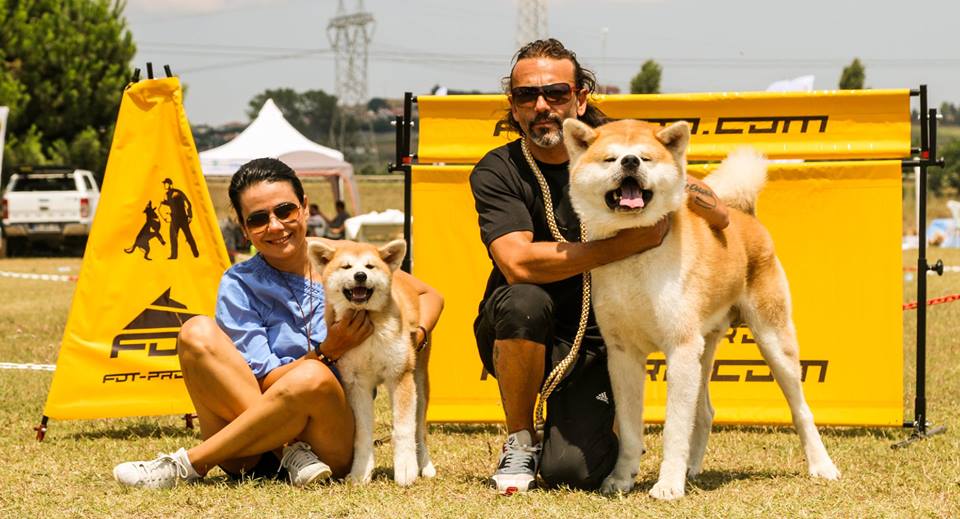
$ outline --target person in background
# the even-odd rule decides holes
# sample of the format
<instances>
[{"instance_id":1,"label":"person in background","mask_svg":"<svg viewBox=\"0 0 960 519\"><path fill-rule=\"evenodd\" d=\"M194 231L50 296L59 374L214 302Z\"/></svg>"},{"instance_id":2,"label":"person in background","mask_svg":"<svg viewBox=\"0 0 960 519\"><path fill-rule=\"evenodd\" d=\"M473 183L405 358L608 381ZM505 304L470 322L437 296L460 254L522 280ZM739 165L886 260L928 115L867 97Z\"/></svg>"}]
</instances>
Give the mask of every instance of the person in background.
<instances>
[{"instance_id":1,"label":"person in background","mask_svg":"<svg viewBox=\"0 0 960 519\"><path fill-rule=\"evenodd\" d=\"M345 222L351 215L345 210L345 203L341 200L337 200L335 204L336 214L332 219L325 219L328 227L327 228L326 237L332 239L344 239L345 235Z\"/></svg>"},{"instance_id":2,"label":"person in background","mask_svg":"<svg viewBox=\"0 0 960 519\"><path fill-rule=\"evenodd\" d=\"M235 263L238 251L242 250L246 242L242 229L233 216L228 216L219 220L219 224L220 228L231 264Z\"/></svg>"},{"instance_id":3,"label":"person in background","mask_svg":"<svg viewBox=\"0 0 960 519\"><path fill-rule=\"evenodd\" d=\"M307 236L316 237L324 237L326 233L326 217L321 212L318 205L312 202L309 206L309 216L307 220L308 232Z\"/></svg>"}]
</instances>

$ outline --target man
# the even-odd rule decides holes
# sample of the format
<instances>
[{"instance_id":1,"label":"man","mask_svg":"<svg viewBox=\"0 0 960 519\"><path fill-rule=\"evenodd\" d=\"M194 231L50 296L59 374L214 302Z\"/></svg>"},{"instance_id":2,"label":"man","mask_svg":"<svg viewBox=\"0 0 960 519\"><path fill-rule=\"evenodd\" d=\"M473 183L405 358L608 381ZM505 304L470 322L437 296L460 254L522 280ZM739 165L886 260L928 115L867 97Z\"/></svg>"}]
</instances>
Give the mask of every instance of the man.
<instances>
[{"instance_id":1,"label":"man","mask_svg":"<svg viewBox=\"0 0 960 519\"><path fill-rule=\"evenodd\" d=\"M171 178L164 178L163 183L166 190L166 198L160 203L168 206L170 210L170 218L169 233L171 248L169 259L178 259L178 240L181 229L194 257L199 257L197 246L189 226L192 219L192 205L183 191L173 188Z\"/></svg>"},{"instance_id":2,"label":"man","mask_svg":"<svg viewBox=\"0 0 960 519\"><path fill-rule=\"evenodd\" d=\"M345 203L341 200L337 200L335 204L336 215L331 219L325 219L327 224L326 237L330 239L344 239L345 235L345 222L351 215L345 210Z\"/></svg>"},{"instance_id":3,"label":"man","mask_svg":"<svg viewBox=\"0 0 960 519\"><path fill-rule=\"evenodd\" d=\"M521 138L489 152L476 166L470 178L483 241L494 264L474 327L479 351L485 368L497 378L509 434L492 480L502 494L528 490L535 482L537 474L547 483L590 489L597 488L616 462L618 445L613 429L614 408L603 343L591 309L580 353L564 380L547 401L547 423L542 444L535 434L532 415L543 379L570 351L578 328L583 300L581 273L660 245L669 227L666 219L652 227L626 230L609 239L580 243L580 223L569 201L568 156L562 140L562 120L574 117L596 126L603 123L606 116L586 100L597 84L591 72L580 66L574 53L554 39L532 41L517 52L511 74L503 81L511 105L505 121L519 133ZM727 225L727 211L704 183L690 179L691 207L718 229ZM542 189L523 151L524 144L540 170L552 200L552 208L546 208ZM547 211L555 213L556 229L568 243L556 241L547 221Z\"/></svg>"}]
</instances>

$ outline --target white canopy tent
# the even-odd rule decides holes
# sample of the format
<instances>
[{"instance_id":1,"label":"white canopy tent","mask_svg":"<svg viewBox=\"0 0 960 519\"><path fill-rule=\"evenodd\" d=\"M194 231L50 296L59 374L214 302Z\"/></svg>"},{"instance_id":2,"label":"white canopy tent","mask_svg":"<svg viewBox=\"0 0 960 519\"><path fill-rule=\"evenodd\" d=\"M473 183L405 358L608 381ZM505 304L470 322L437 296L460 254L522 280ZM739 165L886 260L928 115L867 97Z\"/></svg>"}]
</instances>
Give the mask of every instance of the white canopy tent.
<instances>
[{"instance_id":1,"label":"white canopy tent","mask_svg":"<svg viewBox=\"0 0 960 519\"><path fill-rule=\"evenodd\" d=\"M234 139L218 147L198 153L202 169L206 177L231 176L242 164L257 158L269 157L281 160L297 172L298 176L328 178L331 182L335 198L341 199L341 186L345 192L344 196L352 202L354 214L359 213L361 209L353 175L353 166L345 161L342 152L315 143L304 136L287 121L272 99L267 99L255 120Z\"/></svg>"}]
</instances>

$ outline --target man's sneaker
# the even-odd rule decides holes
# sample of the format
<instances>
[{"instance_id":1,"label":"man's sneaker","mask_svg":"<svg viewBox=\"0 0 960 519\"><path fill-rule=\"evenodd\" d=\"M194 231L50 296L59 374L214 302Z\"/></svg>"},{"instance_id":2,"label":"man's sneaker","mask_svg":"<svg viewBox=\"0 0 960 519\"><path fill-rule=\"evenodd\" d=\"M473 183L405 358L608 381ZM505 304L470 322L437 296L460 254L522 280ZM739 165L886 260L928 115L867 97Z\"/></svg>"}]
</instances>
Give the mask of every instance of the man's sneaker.
<instances>
[{"instance_id":1,"label":"man's sneaker","mask_svg":"<svg viewBox=\"0 0 960 519\"><path fill-rule=\"evenodd\" d=\"M534 486L541 455L541 445L532 445L532 439L529 431L523 430L509 435L502 451L496 472L491 478L499 493L508 495L517 492L525 492Z\"/></svg>"},{"instance_id":2,"label":"man's sneaker","mask_svg":"<svg viewBox=\"0 0 960 519\"><path fill-rule=\"evenodd\" d=\"M284 447L280 464L282 468L286 469L291 484L298 487L302 487L328 479L332 473L331 468L320 460L312 450L309 444L301 441Z\"/></svg>"},{"instance_id":3,"label":"man's sneaker","mask_svg":"<svg viewBox=\"0 0 960 519\"><path fill-rule=\"evenodd\" d=\"M179 482L191 483L201 478L189 461L186 450L182 448L175 452L168 454L161 454L155 459L151 461L140 461L120 463L113 470L114 479L123 485L155 489L162 488L172 488Z\"/></svg>"}]
</instances>

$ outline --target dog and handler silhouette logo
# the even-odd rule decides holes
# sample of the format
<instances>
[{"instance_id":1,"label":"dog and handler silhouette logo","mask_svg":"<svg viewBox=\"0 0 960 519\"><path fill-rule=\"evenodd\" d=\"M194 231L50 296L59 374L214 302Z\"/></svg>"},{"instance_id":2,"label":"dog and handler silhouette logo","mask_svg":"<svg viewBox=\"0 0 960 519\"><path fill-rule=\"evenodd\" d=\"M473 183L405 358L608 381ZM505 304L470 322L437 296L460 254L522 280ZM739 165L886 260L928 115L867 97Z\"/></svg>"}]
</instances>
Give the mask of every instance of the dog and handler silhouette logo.
<instances>
[{"instance_id":1,"label":"dog and handler silhouette logo","mask_svg":"<svg viewBox=\"0 0 960 519\"><path fill-rule=\"evenodd\" d=\"M190 228L190 224L193 218L193 209L190 200L182 190L174 188L171 178L166 178L162 181L165 188L164 199L154 208L152 200L148 200L144 209L145 220L132 245L124 250L128 254L132 253L138 248L142 250L144 259L151 260L149 256L151 250L150 241L156 238L162 246L167 244L161 232L161 218L168 224L170 252L168 259L174 260L178 258L179 235L182 231L187 243L190 247L194 257L199 257L199 250Z\"/></svg>"},{"instance_id":2,"label":"dog and handler silhouette logo","mask_svg":"<svg viewBox=\"0 0 960 519\"><path fill-rule=\"evenodd\" d=\"M212 316L220 277L230 264L182 103L182 91L177 77L132 82L124 91L105 175L101 197L82 264L44 412L45 418L76 419L182 414L194 411L184 385L177 355L177 336L184 321L196 315Z\"/></svg>"}]
</instances>

